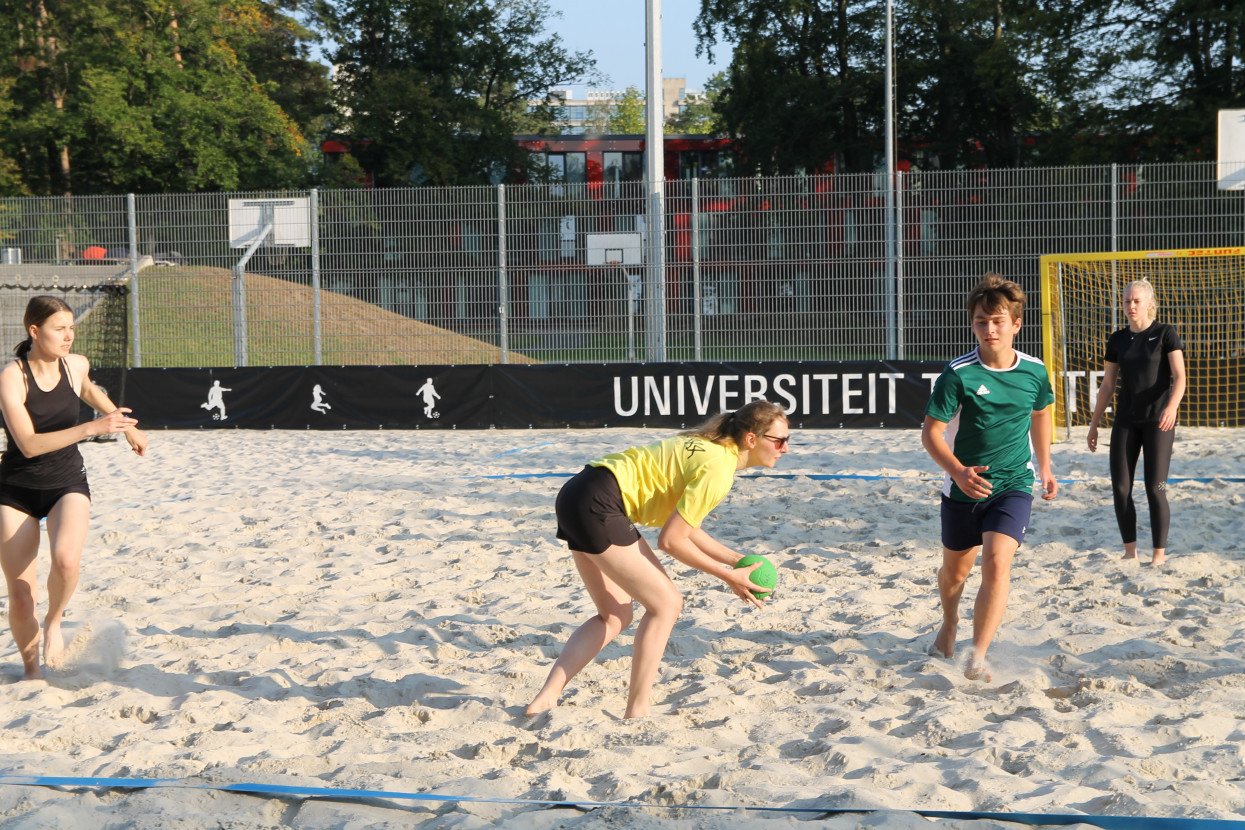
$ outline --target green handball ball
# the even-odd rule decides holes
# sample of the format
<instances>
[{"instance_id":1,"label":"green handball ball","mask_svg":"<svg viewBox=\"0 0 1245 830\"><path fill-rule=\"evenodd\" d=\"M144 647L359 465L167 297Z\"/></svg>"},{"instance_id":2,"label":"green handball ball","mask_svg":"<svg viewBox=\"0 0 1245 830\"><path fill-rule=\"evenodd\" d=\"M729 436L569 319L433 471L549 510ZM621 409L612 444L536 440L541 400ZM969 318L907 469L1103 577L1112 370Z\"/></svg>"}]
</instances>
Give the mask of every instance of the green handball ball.
<instances>
[{"instance_id":1,"label":"green handball ball","mask_svg":"<svg viewBox=\"0 0 1245 830\"><path fill-rule=\"evenodd\" d=\"M759 562L761 565L751 573L751 581L762 590L752 590L753 595L760 599L768 596L776 586L777 576L776 568L768 558L759 554L751 554L743 557L733 566L737 568L744 568Z\"/></svg>"}]
</instances>

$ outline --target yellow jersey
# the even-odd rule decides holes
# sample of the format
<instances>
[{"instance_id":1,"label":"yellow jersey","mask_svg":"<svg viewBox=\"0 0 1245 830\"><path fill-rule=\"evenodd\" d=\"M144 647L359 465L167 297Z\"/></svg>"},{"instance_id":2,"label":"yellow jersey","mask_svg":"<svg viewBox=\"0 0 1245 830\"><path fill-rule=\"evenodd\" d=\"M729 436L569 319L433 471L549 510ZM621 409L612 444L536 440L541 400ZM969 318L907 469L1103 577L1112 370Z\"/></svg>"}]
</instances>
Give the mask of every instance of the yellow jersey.
<instances>
[{"instance_id":1,"label":"yellow jersey","mask_svg":"<svg viewBox=\"0 0 1245 830\"><path fill-rule=\"evenodd\" d=\"M676 509L691 527L699 527L705 518L725 497L731 488L738 463L738 450L733 446L726 447L694 436L675 436L647 445L609 454L588 464L609 469L618 481L628 518L635 523L652 527L662 527Z\"/></svg>"}]
</instances>

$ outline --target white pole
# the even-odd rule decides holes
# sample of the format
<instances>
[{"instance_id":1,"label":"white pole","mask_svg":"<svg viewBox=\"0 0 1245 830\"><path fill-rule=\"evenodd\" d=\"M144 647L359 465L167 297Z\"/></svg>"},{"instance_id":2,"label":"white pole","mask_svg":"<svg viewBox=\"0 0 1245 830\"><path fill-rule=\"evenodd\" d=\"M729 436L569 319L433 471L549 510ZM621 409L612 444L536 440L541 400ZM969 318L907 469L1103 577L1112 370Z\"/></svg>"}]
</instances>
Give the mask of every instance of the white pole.
<instances>
[{"instance_id":1,"label":"white pole","mask_svg":"<svg viewBox=\"0 0 1245 830\"><path fill-rule=\"evenodd\" d=\"M664 153L663 123L664 109L662 82L663 75L661 41L661 0L646 0L646 138L645 153L646 165L648 252L646 275L646 359L652 363L666 360L665 328L664 237Z\"/></svg>"},{"instance_id":2,"label":"white pole","mask_svg":"<svg viewBox=\"0 0 1245 830\"><path fill-rule=\"evenodd\" d=\"M886 359L895 360L899 355L899 336L897 258L895 200L895 146L893 79L893 31L892 0L886 1L885 67L885 199L886 291L887 339Z\"/></svg>"}]
</instances>

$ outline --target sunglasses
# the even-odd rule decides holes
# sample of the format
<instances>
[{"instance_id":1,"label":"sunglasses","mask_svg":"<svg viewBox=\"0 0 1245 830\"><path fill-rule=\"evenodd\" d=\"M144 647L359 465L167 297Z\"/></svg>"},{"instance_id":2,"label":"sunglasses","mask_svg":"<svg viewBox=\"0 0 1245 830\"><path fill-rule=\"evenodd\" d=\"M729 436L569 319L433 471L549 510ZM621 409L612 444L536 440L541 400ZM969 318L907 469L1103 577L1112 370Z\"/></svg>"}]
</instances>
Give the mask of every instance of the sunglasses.
<instances>
[{"instance_id":1,"label":"sunglasses","mask_svg":"<svg viewBox=\"0 0 1245 830\"><path fill-rule=\"evenodd\" d=\"M762 434L762 437L767 438L775 442L777 448L781 449L789 445L790 441L789 436L783 437L773 436L766 434Z\"/></svg>"}]
</instances>

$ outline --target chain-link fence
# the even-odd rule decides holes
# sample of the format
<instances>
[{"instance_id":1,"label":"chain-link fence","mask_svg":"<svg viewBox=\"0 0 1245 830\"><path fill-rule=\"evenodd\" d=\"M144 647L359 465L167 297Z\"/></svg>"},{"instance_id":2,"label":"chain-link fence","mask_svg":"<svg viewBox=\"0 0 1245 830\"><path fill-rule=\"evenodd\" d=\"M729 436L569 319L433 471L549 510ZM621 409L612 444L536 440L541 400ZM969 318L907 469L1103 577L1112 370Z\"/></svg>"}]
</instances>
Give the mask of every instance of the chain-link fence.
<instances>
[{"instance_id":1,"label":"chain-link fence","mask_svg":"<svg viewBox=\"0 0 1245 830\"><path fill-rule=\"evenodd\" d=\"M711 179L665 183L662 279L655 279L644 256L649 201L644 183L557 184L445 189L439 188L0 200L0 236L5 284L19 284L31 264L55 266L63 283L84 266L113 266L130 286L128 362L135 366L340 365L739 360L946 359L972 347L962 298L985 270L1017 279L1029 293L1033 311L1017 345L1040 355L1040 254L1239 245L1245 234L1245 195L1216 189L1214 163L903 173L893 214L887 212L884 175Z\"/></svg>"}]
</instances>

